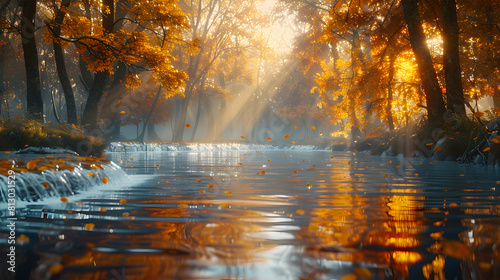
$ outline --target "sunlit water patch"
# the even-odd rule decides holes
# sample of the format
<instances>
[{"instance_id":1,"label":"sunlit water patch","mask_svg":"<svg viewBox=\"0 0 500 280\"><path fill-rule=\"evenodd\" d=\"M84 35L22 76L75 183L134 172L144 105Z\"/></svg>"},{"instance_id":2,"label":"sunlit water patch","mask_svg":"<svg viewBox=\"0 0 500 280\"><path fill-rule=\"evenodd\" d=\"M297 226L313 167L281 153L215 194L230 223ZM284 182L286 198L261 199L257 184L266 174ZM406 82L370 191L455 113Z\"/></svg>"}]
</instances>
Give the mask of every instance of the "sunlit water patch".
<instances>
[{"instance_id":1,"label":"sunlit water patch","mask_svg":"<svg viewBox=\"0 0 500 280\"><path fill-rule=\"evenodd\" d=\"M26 267L26 273L41 279L56 275L63 279L339 279L346 276L361 279L434 279L441 276L451 279L475 275L473 279L494 279L500 275L499 255L500 223L499 193L497 189L500 170L493 167L460 165L450 162L367 156L363 154L341 153L313 149L287 150L263 146L258 149L248 147L235 149L188 150L185 146L172 151L136 152L111 152L107 158L119 165L130 177L142 179L125 187L109 188L64 204L52 205L31 205L19 211L16 232L19 243L17 265ZM4 257L8 251L8 232L2 227L0 253Z\"/></svg>"}]
</instances>

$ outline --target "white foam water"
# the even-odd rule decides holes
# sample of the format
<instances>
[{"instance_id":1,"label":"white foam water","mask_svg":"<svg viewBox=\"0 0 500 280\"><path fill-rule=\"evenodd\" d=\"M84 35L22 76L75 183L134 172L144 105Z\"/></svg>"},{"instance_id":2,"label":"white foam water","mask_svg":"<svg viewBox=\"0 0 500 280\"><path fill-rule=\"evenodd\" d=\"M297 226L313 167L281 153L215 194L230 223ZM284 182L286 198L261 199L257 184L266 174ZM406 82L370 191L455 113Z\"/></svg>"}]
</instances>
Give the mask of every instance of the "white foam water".
<instances>
[{"instance_id":1,"label":"white foam water","mask_svg":"<svg viewBox=\"0 0 500 280\"><path fill-rule=\"evenodd\" d=\"M264 150L268 151L273 150L289 150L298 151L302 150L306 151L313 150L331 150L331 147L327 145L323 146L311 145L275 145L253 144L228 143L220 144L207 144L203 143L183 144L153 143L142 143L120 142L112 142L106 150L108 152L129 152L152 151L235 151L258 150Z\"/></svg>"}]
</instances>

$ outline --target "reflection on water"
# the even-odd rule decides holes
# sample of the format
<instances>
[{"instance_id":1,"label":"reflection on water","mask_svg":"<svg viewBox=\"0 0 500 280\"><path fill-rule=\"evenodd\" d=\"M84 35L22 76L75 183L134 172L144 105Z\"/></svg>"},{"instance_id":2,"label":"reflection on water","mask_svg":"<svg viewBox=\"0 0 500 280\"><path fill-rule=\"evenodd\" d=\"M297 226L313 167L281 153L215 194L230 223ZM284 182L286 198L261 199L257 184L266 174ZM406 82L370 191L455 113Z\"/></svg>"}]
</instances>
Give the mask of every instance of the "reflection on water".
<instances>
[{"instance_id":1,"label":"reflection on water","mask_svg":"<svg viewBox=\"0 0 500 280\"><path fill-rule=\"evenodd\" d=\"M47 279L53 276L59 279L338 279L458 279L500 279L500 210L497 186L500 170L492 167L458 165L449 162L375 157L358 154L308 150L282 151L251 151L160 152L113 153L108 156L134 178L149 176L147 181L129 187L102 191L78 201L53 205L35 204L19 213L16 232L19 244L16 261L22 279ZM3 259L8 251L6 226L0 228L1 254ZM6 279L15 279L7 271L6 261L2 261L0 267Z\"/></svg>"}]
</instances>

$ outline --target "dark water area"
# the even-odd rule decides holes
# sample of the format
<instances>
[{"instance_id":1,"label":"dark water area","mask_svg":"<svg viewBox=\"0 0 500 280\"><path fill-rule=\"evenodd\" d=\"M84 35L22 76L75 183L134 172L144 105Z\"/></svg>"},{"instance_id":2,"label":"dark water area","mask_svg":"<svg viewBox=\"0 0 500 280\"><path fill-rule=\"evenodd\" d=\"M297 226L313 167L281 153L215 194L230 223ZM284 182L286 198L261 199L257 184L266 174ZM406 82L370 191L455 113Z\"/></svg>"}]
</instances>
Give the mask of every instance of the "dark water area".
<instances>
[{"instance_id":1,"label":"dark water area","mask_svg":"<svg viewBox=\"0 0 500 280\"><path fill-rule=\"evenodd\" d=\"M33 203L19 210L15 234L21 243L16 250L17 279L337 279L500 279L500 169L489 166L459 165L453 162L436 162L432 160L369 156L358 153L321 150L241 150L135 152L109 153L107 157L123 168L129 176L117 187L99 188L69 199L68 203L54 201ZM1 279L16 279L7 269L8 239L8 223L4 212L1 219L0 238Z\"/></svg>"}]
</instances>

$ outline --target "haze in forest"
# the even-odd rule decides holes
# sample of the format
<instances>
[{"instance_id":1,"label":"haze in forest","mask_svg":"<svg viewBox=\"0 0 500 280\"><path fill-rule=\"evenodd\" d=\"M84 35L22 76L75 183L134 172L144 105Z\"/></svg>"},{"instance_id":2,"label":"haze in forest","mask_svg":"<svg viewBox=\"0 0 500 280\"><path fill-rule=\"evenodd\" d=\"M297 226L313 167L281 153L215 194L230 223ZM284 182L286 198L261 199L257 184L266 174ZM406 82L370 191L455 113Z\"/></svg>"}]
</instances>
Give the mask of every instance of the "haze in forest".
<instances>
[{"instance_id":1,"label":"haze in forest","mask_svg":"<svg viewBox=\"0 0 500 280\"><path fill-rule=\"evenodd\" d=\"M0 6L0 116L4 121L26 116L53 125L61 122L81 127L90 134L112 141L232 141L277 144L328 143L349 138L353 141L401 130L407 131L423 123L440 124L458 116L494 117L500 114L499 61L500 50L499 3L491 0L459 1L452 0L430 1L377 1L219 0L180 1L172 0L53 0L4 0Z\"/></svg>"}]
</instances>

